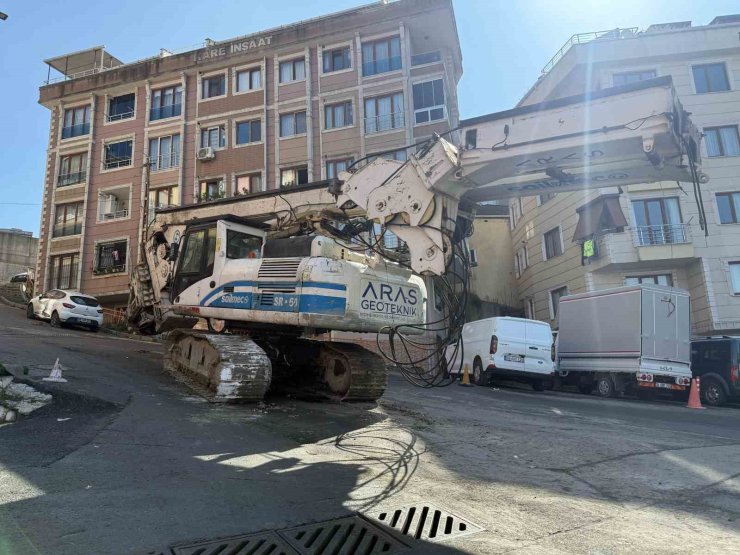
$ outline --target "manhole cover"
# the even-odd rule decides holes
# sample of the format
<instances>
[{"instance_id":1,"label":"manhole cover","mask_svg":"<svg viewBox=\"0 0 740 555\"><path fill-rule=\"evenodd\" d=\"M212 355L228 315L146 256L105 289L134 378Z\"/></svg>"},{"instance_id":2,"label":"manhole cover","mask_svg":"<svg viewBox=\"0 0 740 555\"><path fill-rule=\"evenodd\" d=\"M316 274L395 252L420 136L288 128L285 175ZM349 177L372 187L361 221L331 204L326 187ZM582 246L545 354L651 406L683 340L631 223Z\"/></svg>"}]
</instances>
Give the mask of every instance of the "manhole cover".
<instances>
[{"instance_id":1,"label":"manhole cover","mask_svg":"<svg viewBox=\"0 0 740 555\"><path fill-rule=\"evenodd\" d=\"M216 540L209 540L192 543L175 545L171 548L173 555L295 555L295 551L288 545L275 533L271 531L261 533L238 536Z\"/></svg>"},{"instance_id":2,"label":"manhole cover","mask_svg":"<svg viewBox=\"0 0 740 555\"><path fill-rule=\"evenodd\" d=\"M388 555L408 549L408 547L395 538L359 516L352 516L278 531L278 534L291 544L301 555Z\"/></svg>"},{"instance_id":3,"label":"manhole cover","mask_svg":"<svg viewBox=\"0 0 740 555\"><path fill-rule=\"evenodd\" d=\"M421 505L404 507L379 513L374 519L402 534L411 538L432 542L445 540L454 537L479 532L482 528L449 512L430 505Z\"/></svg>"}]
</instances>

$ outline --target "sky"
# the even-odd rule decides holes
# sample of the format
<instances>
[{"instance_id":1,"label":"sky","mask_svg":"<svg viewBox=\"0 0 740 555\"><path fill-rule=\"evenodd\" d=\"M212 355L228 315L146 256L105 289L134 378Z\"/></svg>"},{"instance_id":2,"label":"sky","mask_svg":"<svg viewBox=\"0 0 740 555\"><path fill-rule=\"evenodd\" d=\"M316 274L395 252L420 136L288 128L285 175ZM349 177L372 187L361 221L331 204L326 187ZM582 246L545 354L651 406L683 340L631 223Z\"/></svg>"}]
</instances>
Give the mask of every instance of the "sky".
<instances>
[{"instance_id":1,"label":"sky","mask_svg":"<svg viewBox=\"0 0 740 555\"><path fill-rule=\"evenodd\" d=\"M38 234L49 123L49 111L38 104L38 88L48 75L44 59L100 45L125 62L152 56L161 48L178 49L200 43L206 38L222 40L369 3L365 0L181 0L175 2L144 0L111 1L49 0L0 0L0 10L8 15L7 21L0 21L0 84L0 127L0 228L20 228ZM690 20L696 25L706 24L715 16L740 12L738 0L495 0L453 0L463 56L464 74L457 88L462 119L513 107L538 77L543 66L572 34L623 27L646 27L653 23Z\"/></svg>"}]
</instances>

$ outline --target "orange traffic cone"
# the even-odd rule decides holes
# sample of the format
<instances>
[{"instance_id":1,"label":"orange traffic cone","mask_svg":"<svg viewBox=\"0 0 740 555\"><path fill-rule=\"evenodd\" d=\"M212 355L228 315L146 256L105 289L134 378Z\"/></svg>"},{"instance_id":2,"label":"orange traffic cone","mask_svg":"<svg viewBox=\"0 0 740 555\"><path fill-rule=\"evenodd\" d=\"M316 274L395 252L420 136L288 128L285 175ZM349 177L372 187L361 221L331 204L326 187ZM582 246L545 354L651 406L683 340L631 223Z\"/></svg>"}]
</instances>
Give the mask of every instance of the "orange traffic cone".
<instances>
[{"instance_id":1,"label":"orange traffic cone","mask_svg":"<svg viewBox=\"0 0 740 555\"><path fill-rule=\"evenodd\" d=\"M702 406L700 396L700 378L698 377L692 380L689 398L687 406L688 408L697 409L702 409L706 408Z\"/></svg>"},{"instance_id":2,"label":"orange traffic cone","mask_svg":"<svg viewBox=\"0 0 740 555\"><path fill-rule=\"evenodd\" d=\"M465 364L463 370L463 374L461 380L459 384L461 386L471 386L469 375L468 366L469 365Z\"/></svg>"}]
</instances>

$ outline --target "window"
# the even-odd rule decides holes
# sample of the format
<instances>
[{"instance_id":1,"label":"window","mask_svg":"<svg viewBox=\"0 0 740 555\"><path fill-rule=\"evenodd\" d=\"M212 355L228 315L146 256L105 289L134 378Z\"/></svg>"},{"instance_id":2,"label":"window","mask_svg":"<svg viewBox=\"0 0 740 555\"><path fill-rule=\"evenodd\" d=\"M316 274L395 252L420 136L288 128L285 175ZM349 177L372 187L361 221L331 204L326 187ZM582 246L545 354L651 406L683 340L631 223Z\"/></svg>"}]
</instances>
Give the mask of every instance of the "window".
<instances>
[{"instance_id":1,"label":"window","mask_svg":"<svg viewBox=\"0 0 740 555\"><path fill-rule=\"evenodd\" d=\"M306 133L306 110L280 115L280 137L287 137L299 135Z\"/></svg>"},{"instance_id":2,"label":"window","mask_svg":"<svg viewBox=\"0 0 740 555\"><path fill-rule=\"evenodd\" d=\"M347 127L354 124L354 119L352 115L352 102L348 100L345 102L341 102L337 104L329 104L324 107L324 129L335 129L339 127Z\"/></svg>"},{"instance_id":3,"label":"window","mask_svg":"<svg viewBox=\"0 0 740 555\"><path fill-rule=\"evenodd\" d=\"M108 102L108 108L107 121L110 122L117 121L134 117L135 113L135 93L131 93L120 96L111 97Z\"/></svg>"},{"instance_id":4,"label":"window","mask_svg":"<svg viewBox=\"0 0 740 555\"><path fill-rule=\"evenodd\" d=\"M181 85L152 90L152 95L150 113L150 120L153 121L174 117L180 117L182 109L182 89Z\"/></svg>"},{"instance_id":5,"label":"window","mask_svg":"<svg viewBox=\"0 0 740 555\"><path fill-rule=\"evenodd\" d=\"M255 68L253 69L245 70L236 72L236 92L242 92L260 89L261 87L261 68Z\"/></svg>"},{"instance_id":6,"label":"window","mask_svg":"<svg viewBox=\"0 0 740 555\"><path fill-rule=\"evenodd\" d=\"M225 189L223 179L213 179L209 180L201 181L199 185L199 195L198 199L201 201L209 201L224 198L225 196Z\"/></svg>"},{"instance_id":7,"label":"window","mask_svg":"<svg viewBox=\"0 0 740 555\"><path fill-rule=\"evenodd\" d=\"M516 198L513 202L510 207L510 217L511 229L514 229L517 225L522 216L523 212L522 202L521 198Z\"/></svg>"},{"instance_id":8,"label":"window","mask_svg":"<svg viewBox=\"0 0 740 555\"><path fill-rule=\"evenodd\" d=\"M129 214L129 199L131 191L129 186L120 186L122 187L109 188L99 193L98 214L98 221L107 221L119 219L128 218Z\"/></svg>"},{"instance_id":9,"label":"window","mask_svg":"<svg viewBox=\"0 0 740 555\"><path fill-rule=\"evenodd\" d=\"M261 254L262 238L233 230L227 228L226 253L227 259L256 259L261 258Z\"/></svg>"},{"instance_id":10,"label":"window","mask_svg":"<svg viewBox=\"0 0 740 555\"><path fill-rule=\"evenodd\" d=\"M159 171L179 167L180 134L172 135L149 139L149 158L151 171Z\"/></svg>"},{"instance_id":11,"label":"window","mask_svg":"<svg viewBox=\"0 0 740 555\"><path fill-rule=\"evenodd\" d=\"M57 185L61 187L82 183L86 180L87 160L87 152L62 157L60 161L60 167Z\"/></svg>"},{"instance_id":12,"label":"window","mask_svg":"<svg viewBox=\"0 0 740 555\"><path fill-rule=\"evenodd\" d=\"M57 205L55 212L55 224L53 230L53 237L62 237L76 235L80 234L82 230L82 226L84 215L84 202L77 202L75 203Z\"/></svg>"},{"instance_id":13,"label":"window","mask_svg":"<svg viewBox=\"0 0 740 555\"><path fill-rule=\"evenodd\" d=\"M400 41L399 36L386 39L364 43L362 45L363 76L370 76L391 71L402 69Z\"/></svg>"},{"instance_id":14,"label":"window","mask_svg":"<svg viewBox=\"0 0 740 555\"><path fill-rule=\"evenodd\" d=\"M564 286L550 291L551 309L551 313L552 319L557 318L560 299L568 294L567 286Z\"/></svg>"},{"instance_id":15,"label":"window","mask_svg":"<svg viewBox=\"0 0 740 555\"><path fill-rule=\"evenodd\" d=\"M104 159L103 164L105 170L129 166L132 164L132 158L133 140L131 139L120 141L104 145Z\"/></svg>"},{"instance_id":16,"label":"window","mask_svg":"<svg viewBox=\"0 0 740 555\"><path fill-rule=\"evenodd\" d=\"M289 187L308 183L308 173L307 166L301 166L301 167L282 169L280 176L280 184L281 188Z\"/></svg>"},{"instance_id":17,"label":"window","mask_svg":"<svg viewBox=\"0 0 740 555\"><path fill-rule=\"evenodd\" d=\"M692 68L696 92L700 94L713 92L728 91L730 90L728 77L724 63L715 63L711 64L696 65Z\"/></svg>"},{"instance_id":18,"label":"window","mask_svg":"<svg viewBox=\"0 0 740 555\"><path fill-rule=\"evenodd\" d=\"M729 262L728 266L730 277L730 282L732 293L736 295L740 294L740 262Z\"/></svg>"},{"instance_id":19,"label":"window","mask_svg":"<svg viewBox=\"0 0 740 555\"><path fill-rule=\"evenodd\" d=\"M526 317L529 319L535 319L536 315L535 310L534 299L530 297L530 298L526 299L525 309L526 313Z\"/></svg>"},{"instance_id":20,"label":"window","mask_svg":"<svg viewBox=\"0 0 740 555\"><path fill-rule=\"evenodd\" d=\"M528 267L528 254L526 246L524 246L517 251L515 255L515 265L516 277L519 278L522 274Z\"/></svg>"},{"instance_id":21,"label":"window","mask_svg":"<svg viewBox=\"0 0 740 555\"><path fill-rule=\"evenodd\" d=\"M345 159L337 160L330 160L326 162L326 175L327 179L332 179L337 177L341 172L346 171L348 167L352 164L354 160L350 157Z\"/></svg>"},{"instance_id":22,"label":"window","mask_svg":"<svg viewBox=\"0 0 740 555\"><path fill-rule=\"evenodd\" d=\"M369 134L379 132L400 128L405 125L404 116L404 100L403 93L395 93L395 94L365 99L365 132Z\"/></svg>"},{"instance_id":23,"label":"window","mask_svg":"<svg viewBox=\"0 0 740 555\"><path fill-rule=\"evenodd\" d=\"M543 194L539 194L537 198L537 202L538 206L541 206L547 203L547 202L555 197L556 193L547 193Z\"/></svg>"},{"instance_id":24,"label":"window","mask_svg":"<svg viewBox=\"0 0 740 555\"><path fill-rule=\"evenodd\" d=\"M71 289L77 287L77 283L79 264L79 253L55 256L51 256L49 264L49 287L61 289Z\"/></svg>"},{"instance_id":25,"label":"window","mask_svg":"<svg viewBox=\"0 0 740 555\"><path fill-rule=\"evenodd\" d=\"M445 117L445 103L443 79L436 79L436 80L420 83L413 84L414 116L416 124L426 123L432 121L443 120Z\"/></svg>"},{"instance_id":26,"label":"window","mask_svg":"<svg viewBox=\"0 0 740 555\"><path fill-rule=\"evenodd\" d=\"M351 68L351 63L350 50L349 46L326 51L323 52L323 73L329 73L343 70Z\"/></svg>"},{"instance_id":27,"label":"window","mask_svg":"<svg viewBox=\"0 0 740 555\"><path fill-rule=\"evenodd\" d=\"M236 143L237 145L253 143L261 141L261 120L257 120L241 122L236 122Z\"/></svg>"},{"instance_id":28,"label":"window","mask_svg":"<svg viewBox=\"0 0 740 555\"><path fill-rule=\"evenodd\" d=\"M303 80L305 79L305 58L298 58L290 61L283 61L279 63L279 82L284 83Z\"/></svg>"},{"instance_id":29,"label":"window","mask_svg":"<svg viewBox=\"0 0 740 555\"><path fill-rule=\"evenodd\" d=\"M64 110L64 122L62 132L62 139L70 138L89 134L90 130L90 114L91 110L90 105Z\"/></svg>"},{"instance_id":30,"label":"window","mask_svg":"<svg viewBox=\"0 0 740 555\"><path fill-rule=\"evenodd\" d=\"M731 192L729 193L720 193L716 194L719 215L721 224L740 223L740 192Z\"/></svg>"},{"instance_id":31,"label":"window","mask_svg":"<svg viewBox=\"0 0 740 555\"><path fill-rule=\"evenodd\" d=\"M257 174L238 176L236 182L236 189L238 193L243 194L254 193L264 191L263 187L262 176L258 172Z\"/></svg>"},{"instance_id":32,"label":"window","mask_svg":"<svg viewBox=\"0 0 740 555\"><path fill-rule=\"evenodd\" d=\"M653 284L658 285L673 286L672 274L657 274L655 275L629 276L624 277L624 285Z\"/></svg>"},{"instance_id":33,"label":"window","mask_svg":"<svg viewBox=\"0 0 740 555\"><path fill-rule=\"evenodd\" d=\"M127 240L114 241L97 244L95 250L94 268L93 273L97 275L104 274L120 273L126 271L127 246Z\"/></svg>"},{"instance_id":34,"label":"window","mask_svg":"<svg viewBox=\"0 0 740 555\"><path fill-rule=\"evenodd\" d=\"M472 150L477 148L477 129L470 129L465 131L465 150Z\"/></svg>"},{"instance_id":35,"label":"window","mask_svg":"<svg viewBox=\"0 0 740 555\"><path fill-rule=\"evenodd\" d=\"M217 76L207 77L202 79L202 90L201 99L207 99L222 96L226 94L226 74L216 75Z\"/></svg>"},{"instance_id":36,"label":"window","mask_svg":"<svg viewBox=\"0 0 740 555\"><path fill-rule=\"evenodd\" d=\"M562 255L563 251L561 239L560 228L557 227L544 234L543 238L545 254L545 260L547 260Z\"/></svg>"},{"instance_id":37,"label":"window","mask_svg":"<svg viewBox=\"0 0 740 555\"><path fill-rule=\"evenodd\" d=\"M424 65L439 62L441 61L441 52L438 50L434 51L418 54L411 55L411 65L414 66Z\"/></svg>"},{"instance_id":38,"label":"window","mask_svg":"<svg viewBox=\"0 0 740 555\"><path fill-rule=\"evenodd\" d=\"M156 209L166 208L179 205L179 187L175 185L154 189L150 189L148 197L148 206L150 221L154 219L154 213Z\"/></svg>"},{"instance_id":39,"label":"window","mask_svg":"<svg viewBox=\"0 0 740 555\"><path fill-rule=\"evenodd\" d=\"M372 163L376 159L379 157L386 160L392 160L404 162L407 161L407 153L406 149L400 149L393 151L387 152L380 154L370 155L368 158L368 163Z\"/></svg>"},{"instance_id":40,"label":"window","mask_svg":"<svg viewBox=\"0 0 740 555\"><path fill-rule=\"evenodd\" d=\"M738 125L732 125L730 126L704 128L703 132L706 144L707 154L709 157L730 156L740 156L740 138L738 134Z\"/></svg>"},{"instance_id":41,"label":"window","mask_svg":"<svg viewBox=\"0 0 740 555\"><path fill-rule=\"evenodd\" d=\"M478 266L478 260L477 253L476 249L470 248L472 249L469 249L470 260L470 264L473 268Z\"/></svg>"},{"instance_id":42,"label":"window","mask_svg":"<svg viewBox=\"0 0 740 555\"><path fill-rule=\"evenodd\" d=\"M207 128L201 128L200 144L200 148L212 147L213 149L222 148L226 147L225 130L225 125L218 126Z\"/></svg>"},{"instance_id":43,"label":"window","mask_svg":"<svg viewBox=\"0 0 740 555\"><path fill-rule=\"evenodd\" d=\"M641 71L633 71L613 74L612 78L613 86L619 86L646 80L652 79L656 77L656 70L643 70Z\"/></svg>"},{"instance_id":44,"label":"window","mask_svg":"<svg viewBox=\"0 0 740 555\"><path fill-rule=\"evenodd\" d=\"M683 243L688 242L687 230L683 223L678 198L674 197L639 200L632 201L635 217L635 239L638 246Z\"/></svg>"}]
</instances>

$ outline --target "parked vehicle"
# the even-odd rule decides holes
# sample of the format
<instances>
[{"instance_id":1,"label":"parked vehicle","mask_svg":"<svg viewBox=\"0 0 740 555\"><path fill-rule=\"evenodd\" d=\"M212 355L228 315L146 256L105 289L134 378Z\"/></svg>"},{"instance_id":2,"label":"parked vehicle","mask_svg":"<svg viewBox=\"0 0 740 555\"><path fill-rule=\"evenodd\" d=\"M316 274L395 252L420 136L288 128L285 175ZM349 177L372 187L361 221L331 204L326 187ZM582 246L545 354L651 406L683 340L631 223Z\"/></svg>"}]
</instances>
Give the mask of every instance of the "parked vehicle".
<instances>
[{"instance_id":1,"label":"parked vehicle","mask_svg":"<svg viewBox=\"0 0 740 555\"><path fill-rule=\"evenodd\" d=\"M595 388L599 396L610 397L631 389L640 394L648 394L657 390L684 391L690 386L690 308L688 291L663 286L643 284L562 297L558 306L559 328L557 341L558 371L563 383L577 385L581 392L590 393Z\"/></svg>"},{"instance_id":2,"label":"parked vehicle","mask_svg":"<svg viewBox=\"0 0 740 555\"><path fill-rule=\"evenodd\" d=\"M700 377L702 402L711 406L719 406L732 398L740 398L740 337L734 336L695 338L691 343L691 364L693 376Z\"/></svg>"},{"instance_id":3,"label":"parked vehicle","mask_svg":"<svg viewBox=\"0 0 740 555\"><path fill-rule=\"evenodd\" d=\"M509 317L495 317L467 323L462 327L462 345L455 356L455 345L448 347L447 354L448 367L451 374L462 372L466 363L473 382L479 385L484 385L497 378L502 378L529 383L537 391L542 391L551 383L554 376L554 350L551 327L546 322ZM458 362L462 356L463 366Z\"/></svg>"},{"instance_id":4,"label":"parked vehicle","mask_svg":"<svg viewBox=\"0 0 740 555\"><path fill-rule=\"evenodd\" d=\"M96 298L76 291L53 289L32 298L29 302L26 309L28 318L48 320L53 327L60 327L65 324L85 327L96 332L103 323L103 310Z\"/></svg>"}]
</instances>

